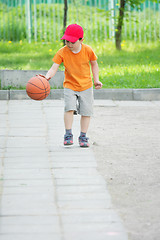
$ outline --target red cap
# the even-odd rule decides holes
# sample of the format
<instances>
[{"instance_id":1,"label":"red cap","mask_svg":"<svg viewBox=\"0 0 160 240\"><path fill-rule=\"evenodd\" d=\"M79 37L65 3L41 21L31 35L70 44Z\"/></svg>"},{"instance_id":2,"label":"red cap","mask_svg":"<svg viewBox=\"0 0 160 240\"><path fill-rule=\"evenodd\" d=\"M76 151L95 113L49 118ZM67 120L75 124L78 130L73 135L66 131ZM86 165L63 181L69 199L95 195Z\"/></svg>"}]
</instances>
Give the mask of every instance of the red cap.
<instances>
[{"instance_id":1,"label":"red cap","mask_svg":"<svg viewBox=\"0 0 160 240\"><path fill-rule=\"evenodd\" d=\"M61 39L62 41L62 39L72 42L76 42L79 38L83 38L83 29L80 25L74 24L72 24L67 27L63 36Z\"/></svg>"}]
</instances>

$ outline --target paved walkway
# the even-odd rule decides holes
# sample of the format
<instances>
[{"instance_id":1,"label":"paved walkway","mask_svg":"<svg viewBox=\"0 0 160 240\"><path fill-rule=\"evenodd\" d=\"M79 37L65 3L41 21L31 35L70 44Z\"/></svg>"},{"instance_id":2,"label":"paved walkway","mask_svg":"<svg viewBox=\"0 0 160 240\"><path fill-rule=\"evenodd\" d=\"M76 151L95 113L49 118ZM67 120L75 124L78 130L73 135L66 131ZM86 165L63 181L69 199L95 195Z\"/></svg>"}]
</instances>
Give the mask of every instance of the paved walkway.
<instances>
[{"instance_id":1,"label":"paved walkway","mask_svg":"<svg viewBox=\"0 0 160 240\"><path fill-rule=\"evenodd\" d=\"M64 126L63 123L63 101L55 101L48 100L39 102L27 100L19 101L0 101L0 188L1 197L0 200L0 240L7 240L86 240L127 240L128 238L122 222L112 205L105 181L96 169L97 165L92 152L92 148L86 149L79 148L77 139L79 134L79 116L75 117L73 129L75 145L66 149L63 145ZM108 100L106 104L112 106L113 102Z\"/></svg>"}]
</instances>

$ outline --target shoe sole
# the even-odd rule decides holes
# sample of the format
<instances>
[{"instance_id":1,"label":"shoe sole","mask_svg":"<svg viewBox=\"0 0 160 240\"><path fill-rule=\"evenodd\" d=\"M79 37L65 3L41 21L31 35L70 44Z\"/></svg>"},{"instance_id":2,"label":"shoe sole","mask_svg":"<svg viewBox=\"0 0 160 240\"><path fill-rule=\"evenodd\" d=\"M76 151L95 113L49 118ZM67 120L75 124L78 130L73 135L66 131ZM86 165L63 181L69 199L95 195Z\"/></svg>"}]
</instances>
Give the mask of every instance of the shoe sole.
<instances>
[{"instance_id":1,"label":"shoe sole","mask_svg":"<svg viewBox=\"0 0 160 240\"><path fill-rule=\"evenodd\" d=\"M79 146L82 148L88 148L90 146Z\"/></svg>"},{"instance_id":2,"label":"shoe sole","mask_svg":"<svg viewBox=\"0 0 160 240\"><path fill-rule=\"evenodd\" d=\"M80 147L85 148L89 147L89 143L87 146L86 144L82 145L81 144L80 142L79 145Z\"/></svg>"},{"instance_id":3,"label":"shoe sole","mask_svg":"<svg viewBox=\"0 0 160 240\"><path fill-rule=\"evenodd\" d=\"M74 144L72 143L67 143L65 144L64 142L64 146L70 146Z\"/></svg>"}]
</instances>

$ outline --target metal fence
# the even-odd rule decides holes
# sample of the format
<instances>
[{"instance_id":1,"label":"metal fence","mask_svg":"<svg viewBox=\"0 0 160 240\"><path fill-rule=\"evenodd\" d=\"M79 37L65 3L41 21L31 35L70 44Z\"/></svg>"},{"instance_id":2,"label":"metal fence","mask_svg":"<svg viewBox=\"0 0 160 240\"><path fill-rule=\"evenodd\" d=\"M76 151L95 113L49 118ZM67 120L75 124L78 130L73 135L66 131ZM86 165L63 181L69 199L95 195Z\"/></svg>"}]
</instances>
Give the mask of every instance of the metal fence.
<instances>
[{"instance_id":1,"label":"metal fence","mask_svg":"<svg viewBox=\"0 0 160 240\"><path fill-rule=\"evenodd\" d=\"M63 22L64 0L0 0L0 41L18 41L26 39L30 42L35 41L35 42L40 41L48 42L59 40L63 33ZM80 24L85 30L85 39L89 41L94 40L99 41L107 39L114 40L116 28L119 5L119 0L68 0L68 13L67 24L76 23ZM123 30L123 39L128 40L128 39L141 42L154 41L160 38L160 3L153 2L148 0L134 9L132 9L128 4L125 14Z\"/></svg>"}]
</instances>

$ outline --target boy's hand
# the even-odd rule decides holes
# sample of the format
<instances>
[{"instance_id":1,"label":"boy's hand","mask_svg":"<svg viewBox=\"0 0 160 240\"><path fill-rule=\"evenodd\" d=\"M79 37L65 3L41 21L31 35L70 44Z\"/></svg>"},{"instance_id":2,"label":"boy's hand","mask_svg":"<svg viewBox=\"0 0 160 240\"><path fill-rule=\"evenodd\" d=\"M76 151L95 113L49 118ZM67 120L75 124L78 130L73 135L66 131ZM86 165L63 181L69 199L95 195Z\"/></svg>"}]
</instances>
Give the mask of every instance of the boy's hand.
<instances>
[{"instance_id":1,"label":"boy's hand","mask_svg":"<svg viewBox=\"0 0 160 240\"><path fill-rule=\"evenodd\" d=\"M38 76L45 78L48 82L51 78L47 78L43 75L41 74L37 74L39 75L35 75Z\"/></svg>"},{"instance_id":2,"label":"boy's hand","mask_svg":"<svg viewBox=\"0 0 160 240\"><path fill-rule=\"evenodd\" d=\"M94 82L95 88L96 89L101 89L103 85L100 81L96 81L98 82Z\"/></svg>"}]
</instances>

